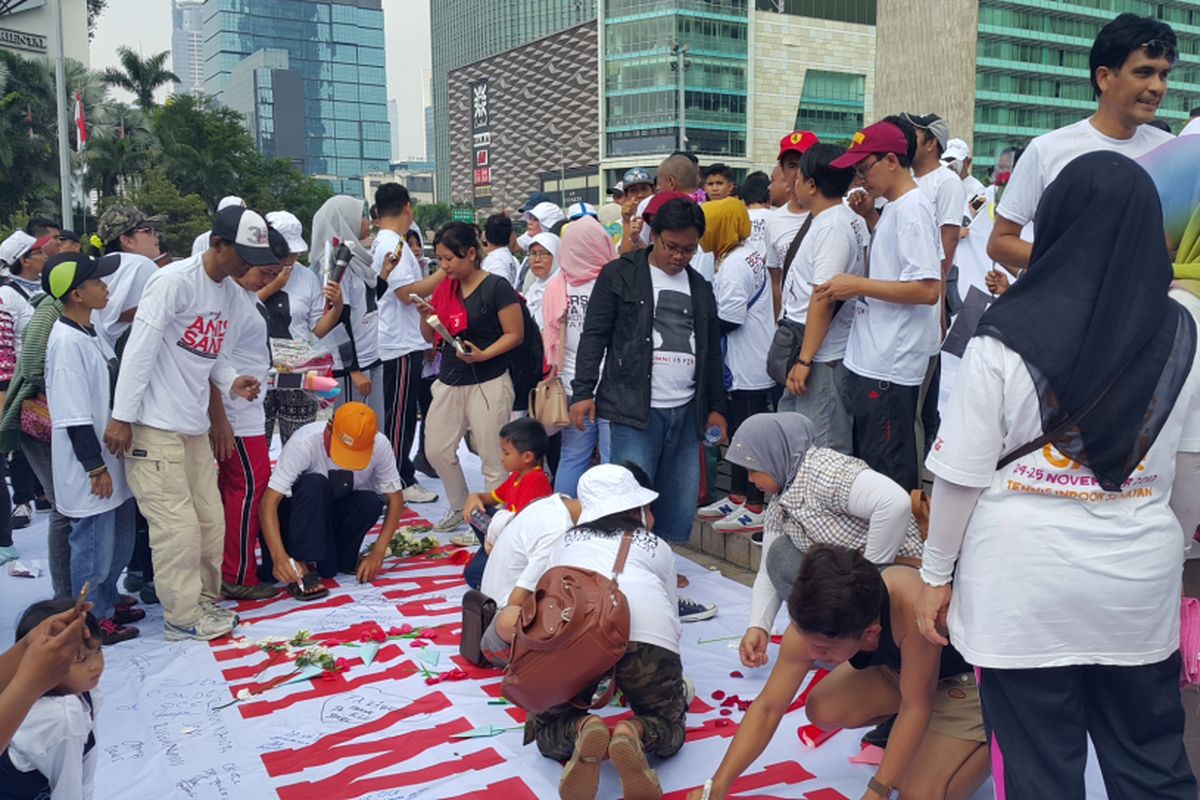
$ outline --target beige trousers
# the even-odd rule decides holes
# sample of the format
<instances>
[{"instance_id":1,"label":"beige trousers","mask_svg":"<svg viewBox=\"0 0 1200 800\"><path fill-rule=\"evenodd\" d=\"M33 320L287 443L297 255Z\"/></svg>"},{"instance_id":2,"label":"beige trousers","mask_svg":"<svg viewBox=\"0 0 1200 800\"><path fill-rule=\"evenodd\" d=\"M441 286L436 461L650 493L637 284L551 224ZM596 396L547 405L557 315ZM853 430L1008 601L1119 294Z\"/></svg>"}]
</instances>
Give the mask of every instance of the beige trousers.
<instances>
[{"instance_id":1,"label":"beige trousers","mask_svg":"<svg viewBox=\"0 0 1200 800\"><path fill-rule=\"evenodd\" d=\"M224 540L223 507L217 485L217 468L207 435L190 436L136 424L132 426L132 448L126 459L127 479L140 511L148 521L157 595L162 602L165 620L185 628L195 623L201 615L200 599L216 600L220 592L220 570Z\"/></svg>"},{"instance_id":2,"label":"beige trousers","mask_svg":"<svg viewBox=\"0 0 1200 800\"><path fill-rule=\"evenodd\" d=\"M509 374L505 372L502 376L477 385L450 386L436 380L432 387L432 402L425 423L425 455L442 481L452 510L462 511L468 494L468 488L458 458L458 448L466 432L470 429L473 448L481 458L486 490L491 491L499 487L508 476L501 465L499 431L510 419L514 400L514 392Z\"/></svg>"}]
</instances>

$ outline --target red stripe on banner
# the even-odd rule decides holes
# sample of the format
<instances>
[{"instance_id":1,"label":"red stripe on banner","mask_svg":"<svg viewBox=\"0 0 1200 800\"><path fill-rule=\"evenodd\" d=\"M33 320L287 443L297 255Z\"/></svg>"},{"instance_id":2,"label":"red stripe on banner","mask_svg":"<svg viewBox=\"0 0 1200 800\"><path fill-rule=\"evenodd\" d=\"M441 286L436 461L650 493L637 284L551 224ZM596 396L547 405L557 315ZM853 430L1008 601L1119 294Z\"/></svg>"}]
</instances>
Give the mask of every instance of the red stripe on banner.
<instances>
[{"instance_id":1,"label":"red stripe on banner","mask_svg":"<svg viewBox=\"0 0 1200 800\"><path fill-rule=\"evenodd\" d=\"M474 791L448 798L442 800L495 800L502 797L506 800L539 800L536 794L519 778L514 777L487 786L483 789Z\"/></svg>"},{"instance_id":2,"label":"red stripe on banner","mask_svg":"<svg viewBox=\"0 0 1200 800\"><path fill-rule=\"evenodd\" d=\"M248 719L267 715L304 701L338 694L367 685L389 680L402 680L418 673L418 668L410 661L404 660L387 670L358 676L348 679L345 673L331 673L332 677L327 679L323 676L309 681L309 689L291 694L276 700L266 700L239 704L239 710L243 718ZM398 648L385 648L380 650L375 663L386 662L401 652Z\"/></svg>"},{"instance_id":3,"label":"red stripe on banner","mask_svg":"<svg viewBox=\"0 0 1200 800\"><path fill-rule=\"evenodd\" d=\"M281 618L294 613L322 609L335 608L353 603L354 599L348 595L335 595L321 601L293 601L290 595L285 593L279 597L258 603L253 603L254 607L243 611L240 603L237 608L242 624L255 623ZM258 610L270 605L280 603L286 601L291 601L295 604L285 610L274 613L255 616L247 616L248 612ZM327 587L333 589L337 588L336 581L322 581ZM228 644L228 639L214 640L214 643Z\"/></svg>"},{"instance_id":4,"label":"red stripe on banner","mask_svg":"<svg viewBox=\"0 0 1200 800\"><path fill-rule=\"evenodd\" d=\"M785 713L790 713L801 708L806 704L807 698L815 686L830 674L829 670L817 669L814 674L812 679L806 688L798 696L788 708Z\"/></svg>"},{"instance_id":5,"label":"red stripe on banner","mask_svg":"<svg viewBox=\"0 0 1200 800\"><path fill-rule=\"evenodd\" d=\"M348 766L339 773L321 781L305 782L282 787L277 790L280 800L311 800L322 797L355 798L370 793L437 781L473 770L484 770L504 763L505 759L492 749L487 749L421 769L366 778L371 773L394 765L396 760L392 753L388 752L367 760ZM430 743L422 734L415 743L418 753L424 751ZM471 724L464 719L450 724L468 730Z\"/></svg>"},{"instance_id":6,"label":"red stripe on banner","mask_svg":"<svg viewBox=\"0 0 1200 800\"><path fill-rule=\"evenodd\" d=\"M461 617L462 610L461 605L446 605L449 601L444 596L431 599L410 601L396 606L400 614L406 618L414 617L455 616Z\"/></svg>"},{"instance_id":7,"label":"red stripe on banner","mask_svg":"<svg viewBox=\"0 0 1200 800\"><path fill-rule=\"evenodd\" d=\"M385 587L406 584L414 584L414 588L386 591L382 594L389 600L399 600L419 595L445 592L463 587L463 580L461 575L439 576L407 576L377 580L372 584L378 587Z\"/></svg>"},{"instance_id":8,"label":"red stripe on banner","mask_svg":"<svg viewBox=\"0 0 1200 800\"><path fill-rule=\"evenodd\" d=\"M334 646L345 643L359 642L366 638L386 641L386 635L380 625L373 621L365 621L340 630L310 634L310 641L320 643L326 646ZM274 663L281 663L285 660L282 654L273 654L253 665L243 665L226 670L222 673L227 680L237 680L252 676ZM212 654L218 663L256 656L262 651L256 648L241 648L231 639L226 638L221 640L225 646Z\"/></svg>"},{"instance_id":9,"label":"red stripe on banner","mask_svg":"<svg viewBox=\"0 0 1200 800\"><path fill-rule=\"evenodd\" d=\"M744 775L734 782L728 794L732 797L742 793L760 790L779 785L792 786L812 779L814 776L796 762L783 762L766 767L760 772ZM685 800L690 792L702 788L702 784L662 795L664 800Z\"/></svg>"},{"instance_id":10,"label":"red stripe on banner","mask_svg":"<svg viewBox=\"0 0 1200 800\"><path fill-rule=\"evenodd\" d=\"M700 726L686 729L685 741L689 742L698 741L714 737L728 738L735 735L739 726L736 722L723 717L706 720Z\"/></svg>"},{"instance_id":11,"label":"red stripe on banner","mask_svg":"<svg viewBox=\"0 0 1200 800\"><path fill-rule=\"evenodd\" d=\"M850 800L843 793L831 788L823 788L809 792L804 795L805 800Z\"/></svg>"}]
</instances>

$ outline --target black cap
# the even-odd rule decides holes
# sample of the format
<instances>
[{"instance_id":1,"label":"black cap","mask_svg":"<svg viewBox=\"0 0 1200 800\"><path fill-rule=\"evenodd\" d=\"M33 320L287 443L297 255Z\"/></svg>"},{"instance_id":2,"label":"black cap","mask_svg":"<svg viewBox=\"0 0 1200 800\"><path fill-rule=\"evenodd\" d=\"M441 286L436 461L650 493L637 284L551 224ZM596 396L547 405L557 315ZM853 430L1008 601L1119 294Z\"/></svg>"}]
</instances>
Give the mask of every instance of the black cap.
<instances>
[{"instance_id":1,"label":"black cap","mask_svg":"<svg viewBox=\"0 0 1200 800\"><path fill-rule=\"evenodd\" d=\"M262 216L251 210L238 206L230 206L219 212L213 222L212 234L232 244L243 261L251 266L268 266L277 264L279 260L273 255L269 246L269 226Z\"/></svg>"},{"instance_id":2,"label":"black cap","mask_svg":"<svg viewBox=\"0 0 1200 800\"><path fill-rule=\"evenodd\" d=\"M44 267L41 276L41 283L44 290L53 297L60 300L68 293L86 281L95 278L101 278L115 273L122 264L121 254L115 253L98 258L80 253L63 253L50 258Z\"/></svg>"}]
</instances>

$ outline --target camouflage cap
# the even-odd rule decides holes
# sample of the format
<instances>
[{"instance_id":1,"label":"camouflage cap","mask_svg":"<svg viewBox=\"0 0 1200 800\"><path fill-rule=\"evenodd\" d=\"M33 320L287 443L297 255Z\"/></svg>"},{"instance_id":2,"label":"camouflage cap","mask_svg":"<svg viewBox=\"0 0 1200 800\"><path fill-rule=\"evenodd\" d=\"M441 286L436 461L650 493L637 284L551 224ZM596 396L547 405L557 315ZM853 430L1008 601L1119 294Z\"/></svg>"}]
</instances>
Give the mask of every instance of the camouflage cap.
<instances>
[{"instance_id":1,"label":"camouflage cap","mask_svg":"<svg viewBox=\"0 0 1200 800\"><path fill-rule=\"evenodd\" d=\"M144 225L157 229L161 228L163 216L148 216L134 206L128 205L117 205L109 208L102 215L99 221L97 234L105 245L136 228Z\"/></svg>"}]
</instances>

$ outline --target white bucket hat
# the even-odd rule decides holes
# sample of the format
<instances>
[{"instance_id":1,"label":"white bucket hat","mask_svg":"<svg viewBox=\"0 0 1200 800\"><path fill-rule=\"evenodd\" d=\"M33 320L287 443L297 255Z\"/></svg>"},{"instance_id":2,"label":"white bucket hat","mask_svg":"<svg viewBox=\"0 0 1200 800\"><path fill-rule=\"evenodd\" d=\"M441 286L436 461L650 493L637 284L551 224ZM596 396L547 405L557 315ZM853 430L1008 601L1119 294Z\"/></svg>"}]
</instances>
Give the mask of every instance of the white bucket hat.
<instances>
[{"instance_id":1,"label":"white bucket hat","mask_svg":"<svg viewBox=\"0 0 1200 800\"><path fill-rule=\"evenodd\" d=\"M288 211L274 211L266 215L267 222L284 237L288 244L291 253L297 255L307 252L309 248L303 237L303 226L299 219Z\"/></svg>"},{"instance_id":2,"label":"white bucket hat","mask_svg":"<svg viewBox=\"0 0 1200 800\"><path fill-rule=\"evenodd\" d=\"M642 508L650 504L658 497L658 493L640 485L630 470L616 464L603 464L591 468L582 475L578 483L577 496L582 508L578 524L583 525L616 513Z\"/></svg>"}]
</instances>

